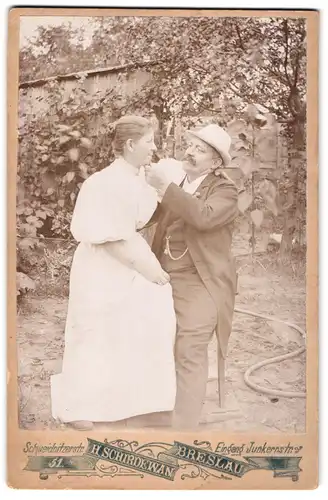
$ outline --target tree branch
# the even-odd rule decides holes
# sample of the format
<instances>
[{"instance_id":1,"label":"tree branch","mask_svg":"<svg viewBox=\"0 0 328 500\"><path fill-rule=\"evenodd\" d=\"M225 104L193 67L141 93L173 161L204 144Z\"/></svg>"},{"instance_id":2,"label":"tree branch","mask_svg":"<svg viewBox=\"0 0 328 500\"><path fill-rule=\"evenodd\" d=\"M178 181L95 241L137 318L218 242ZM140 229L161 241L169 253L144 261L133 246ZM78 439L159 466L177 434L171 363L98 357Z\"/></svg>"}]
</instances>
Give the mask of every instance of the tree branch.
<instances>
[{"instance_id":1,"label":"tree branch","mask_svg":"<svg viewBox=\"0 0 328 500\"><path fill-rule=\"evenodd\" d=\"M293 87L296 88L298 81L298 80L300 65L301 49L298 49L297 52L295 64L294 80ZM301 38L301 45L304 41L305 37L305 32L304 28L301 34L300 32Z\"/></svg>"},{"instance_id":2,"label":"tree branch","mask_svg":"<svg viewBox=\"0 0 328 500\"><path fill-rule=\"evenodd\" d=\"M244 100L245 100L245 96L239 93L238 89L230 82L229 81L229 86L230 88L235 94L236 95Z\"/></svg>"},{"instance_id":3,"label":"tree branch","mask_svg":"<svg viewBox=\"0 0 328 500\"><path fill-rule=\"evenodd\" d=\"M290 87L292 86L292 84L288 75L287 68L288 64L289 50L288 35L289 37L288 24L288 20L286 19L284 19L283 23L285 39L285 51L284 68L286 79Z\"/></svg>"},{"instance_id":4,"label":"tree branch","mask_svg":"<svg viewBox=\"0 0 328 500\"><path fill-rule=\"evenodd\" d=\"M295 65L294 79L293 86L295 89L297 86L299 70L299 66L300 52L298 51L296 56Z\"/></svg>"},{"instance_id":5,"label":"tree branch","mask_svg":"<svg viewBox=\"0 0 328 500\"><path fill-rule=\"evenodd\" d=\"M209 71L201 66L197 63L197 65L194 61L192 66L187 63L188 68L192 69L196 69L195 70L205 74L208 74Z\"/></svg>"},{"instance_id":6,"label":"tree branch","mask_svg":"<svg viewBox=\"0 0 328 500\"><path fill-rule=\"evenodd\" d=\"M268 68L267 70L270 75L273 76L282 83L288 87L291 87L291 85L288 79L285 79L282 74L278 71L271 69L273 68Z\"/></svg>"},{"instance_id":7,"label":"tree branch","mask_svg":"<svg viewBox=\"0 0 328 500\"><path fill-rule=\"evenodd\" d=\"M229 81L229 86L232 91L246 103L247 103L251 102L255 100L260 104L262 103L262 99L257 95L249 96L245 92L243 96L234 85L230 82ZM276 112L275 108L271 106L267 103L264 103L263 106L265 106L271 113L276 114Z\"/></svg>"},{"instance_id":8,"label":"tree branch","mask_svg":"<svg viewBox=\"0 0 328 500\"><path fill-rule=\"evenodd\" d=\"M216 114L219 114L223 111L219 110L215 110L217 109L207 107L200 103L199 103L193 99L193 98L190 94L190 99L198 106L202 108L204 110L209 111Z\"/></svg>"},{"instance_id":9,"label":"tree branch","mask_svg":"<svg viewBox=\"0 0 328 500\"><path fill-rule=\"evenodd\" d=\"M240 48L244 51L245 49L241 36L240 30L237 21L235 24L235 27L237 34L239 42Z\"/></svg>"}]
</instances>

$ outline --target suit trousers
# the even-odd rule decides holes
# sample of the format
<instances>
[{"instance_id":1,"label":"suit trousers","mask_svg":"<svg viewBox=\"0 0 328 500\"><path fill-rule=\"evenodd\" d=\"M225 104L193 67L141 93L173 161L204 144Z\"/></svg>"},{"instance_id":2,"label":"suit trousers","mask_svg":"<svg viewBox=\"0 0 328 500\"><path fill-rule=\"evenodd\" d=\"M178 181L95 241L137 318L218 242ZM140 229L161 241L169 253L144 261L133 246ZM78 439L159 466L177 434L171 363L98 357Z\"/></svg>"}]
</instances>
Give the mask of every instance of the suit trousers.
<instances>
[{"instance_id":1,"label":"suit trousers","mask_svg":"<svg viewBox=\"0 0 328 500\"><path fill-rule=\"evenodd\" d=\"M206 393L206 388L208 377L208 346L217 325L217 309L213 300L201 279L195 267L185 269L169 270L172 285L174 304L177 320L177 334L175 348L175 356L177 380L177 390L176 401L172 423L173 427L191 429L198 426Z\"/></svg>"}]
</instances>

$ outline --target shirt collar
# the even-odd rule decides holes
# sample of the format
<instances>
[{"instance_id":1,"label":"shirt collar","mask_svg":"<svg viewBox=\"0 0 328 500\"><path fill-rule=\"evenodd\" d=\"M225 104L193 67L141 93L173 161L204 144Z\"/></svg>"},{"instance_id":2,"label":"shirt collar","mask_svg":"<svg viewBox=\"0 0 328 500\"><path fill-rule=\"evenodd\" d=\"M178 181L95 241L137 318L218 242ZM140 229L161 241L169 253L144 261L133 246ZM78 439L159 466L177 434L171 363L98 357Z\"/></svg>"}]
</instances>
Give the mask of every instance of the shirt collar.
<instances>
[{"instance_id":1,"label":"shirt collar","mask_svg":"<svg viewBox=\"0 0 328 500\"><path fill-rule=\"evenodd\" d=\"M124 170L127 173L131 175L137 176L139 173L139 169L140 168L136 167L128 162L122 157L121 156L117 158L116 158L113 163L112 166L114 166Z\"/></svg>"},{"instance_id":2,"label":"shirt collar","mask_svg":"<svg viewBox=\"0 0 328 500\"><path fill-rule=\"evenodd\" d=\"M203 181L208 174L205 174L190 182L189 183L188 179L186 175L183 185L183 189L188 192L193 194L197 189Z\"/></svg>"}]
</instances>

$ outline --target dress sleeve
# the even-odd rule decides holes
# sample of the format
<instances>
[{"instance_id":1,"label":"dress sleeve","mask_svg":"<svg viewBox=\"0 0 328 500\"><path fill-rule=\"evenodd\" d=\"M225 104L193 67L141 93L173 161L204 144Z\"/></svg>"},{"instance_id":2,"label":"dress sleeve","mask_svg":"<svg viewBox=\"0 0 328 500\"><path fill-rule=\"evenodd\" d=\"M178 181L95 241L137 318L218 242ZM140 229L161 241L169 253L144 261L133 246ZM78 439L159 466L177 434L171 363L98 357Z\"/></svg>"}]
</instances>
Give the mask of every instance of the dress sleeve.
<instances>
[{"instance_id":1,"label":"dress sleeve","mask_svg":"<svg viewBox=\"0 0 328 500\"><path fill-rule=\"evenodd\" d=\"M137 199L137 229L140 229L146 225L151 219L155 212L158 205L158 198L157 191L152 187L148 185L143 178L138 184L138 189L136 189Z\"/></svg>"},{"instance_id":2,"label":"dress sleeve","mask_svg":"<svg viewBox=\"0 0 328 500\"><path fill-rule=\"evenodd\" d=\"M86 242L94 244L99 244L111 241L128 240L136 231L136 227L138 216L138 206L133 190L127 190L123 183L118 182L112 183L100 172L92 176L84 182L78 195L71 223L71 232L74 238L79 242Z\"/></svg>"}]
</instances>

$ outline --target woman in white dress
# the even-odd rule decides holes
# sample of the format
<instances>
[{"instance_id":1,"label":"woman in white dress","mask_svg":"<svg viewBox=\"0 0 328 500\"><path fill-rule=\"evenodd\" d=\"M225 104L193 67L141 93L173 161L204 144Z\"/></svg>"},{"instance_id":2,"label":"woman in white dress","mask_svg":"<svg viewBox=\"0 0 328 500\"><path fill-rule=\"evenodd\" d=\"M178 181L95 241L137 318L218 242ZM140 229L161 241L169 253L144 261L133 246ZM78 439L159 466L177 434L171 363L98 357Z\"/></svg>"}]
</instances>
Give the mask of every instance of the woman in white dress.
<instances>
[{"instance_id":1,"label":"woman in white dress","mask_svg":"<svg viewBox=\"0 0 328 500\"><path fill-rule=\"evenodd\" d=\"M75 252L71 268L69 301L65 333L65 347L61 374L53 375L51 382L52 416L64 422L69 423L76 429L90 430L95 422L112 422L150 413L170 411L174 409L176 388L174 354L176 325L171 288L168 275L164 271L146 241L138 231L148 222L157 206L157 192L139 175L140 167L149 164L155 148L154 135L150 123L144 117L126 116L116 122L113 144L116 159L112 164L89 177L82 186L76 202L71 225L71 232L79 244Z\"/></svg>"}]
</instances>

